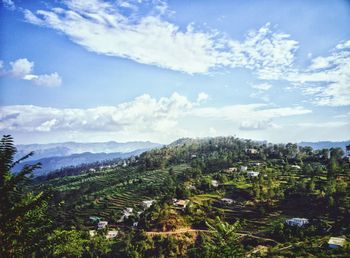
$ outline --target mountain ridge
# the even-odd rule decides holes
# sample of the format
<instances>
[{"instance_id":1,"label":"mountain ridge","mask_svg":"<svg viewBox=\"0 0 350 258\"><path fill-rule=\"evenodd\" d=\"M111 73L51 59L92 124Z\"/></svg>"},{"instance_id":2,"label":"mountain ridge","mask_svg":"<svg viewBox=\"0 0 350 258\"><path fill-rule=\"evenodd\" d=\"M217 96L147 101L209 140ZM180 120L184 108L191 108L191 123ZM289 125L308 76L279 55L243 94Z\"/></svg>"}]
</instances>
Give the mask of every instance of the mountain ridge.
<instances>
[{"instance_id":1,"label":"mountain ridge","mask_svg":"<svg viewBox=\"0 0 350 258\"><path fill-rule=\"evenodd\" d=\"M131 152L136 150L145 149L145 150L159 147L163 146L161 144L155 143L148 141L140 141L122 142L109 141L107 142L93 142L89 143L75 142L49 143L45 144L20 144L16 145L17 151L15 158L17 159L23 156L32 151L36 154L34 155L27 160L36 160L49 157L60 157L69 156L73 154L86 153L84 152L97 153L126 153Z\"/></svg>"}]
</instances>

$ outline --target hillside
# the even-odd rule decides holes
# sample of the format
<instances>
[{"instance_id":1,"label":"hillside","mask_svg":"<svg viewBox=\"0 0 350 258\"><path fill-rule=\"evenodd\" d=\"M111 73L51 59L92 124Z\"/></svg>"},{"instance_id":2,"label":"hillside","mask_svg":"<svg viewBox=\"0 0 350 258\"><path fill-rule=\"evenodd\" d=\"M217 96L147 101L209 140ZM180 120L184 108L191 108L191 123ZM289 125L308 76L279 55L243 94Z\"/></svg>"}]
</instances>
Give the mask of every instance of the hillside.
<instances>
[{"instance_id":1,"label":"hillside","mask_svg":"<svg viewBox=\"0 0 350 258\"><path fill-rule=\"evenodd\" d=\"M34 187L37 191L49 189L57 201L64 200L53 212L56 223L65 227L77 227L83 231L95 229L97 224L90 219L96 217L108 221L110 228L117 228L121 233L121 239L115 240L117 244L123 244L130 237L136 238L132 243L138 246L150 243L167 246L169 240L181 246L175 253L188 257L192 249L199 253L202 247L208 244L205 239L214 237L208 227L208 223L214 226L219 217L228 225L240 223L236 233L240 239L233 242L240 247L243 253L257 252L259 257L286 257L316 255L322 253L322 257L330 257L335 254L346 255L349 249L329 250L326 243L331 236L350 236L349 217L349 202L350 168L348 160L337 149L322 151L299 147L295 144L272 144L239 139L232 137L218 137L201 139L181 139L167 146L145 152L138 156L106 166L82 170L77 174L68 177L64 171L56 173L54 177L40 177L35 182ZM308 224L304 227L289 226L285 221L292 218L304 218ZM155 253L160 249L151 247L146 251L137 250L142 258ZM149 201L154 204L145 209L143 201ZM125 253L120 249L117 257L124 257Z\"/></svg>"}]
</instances>

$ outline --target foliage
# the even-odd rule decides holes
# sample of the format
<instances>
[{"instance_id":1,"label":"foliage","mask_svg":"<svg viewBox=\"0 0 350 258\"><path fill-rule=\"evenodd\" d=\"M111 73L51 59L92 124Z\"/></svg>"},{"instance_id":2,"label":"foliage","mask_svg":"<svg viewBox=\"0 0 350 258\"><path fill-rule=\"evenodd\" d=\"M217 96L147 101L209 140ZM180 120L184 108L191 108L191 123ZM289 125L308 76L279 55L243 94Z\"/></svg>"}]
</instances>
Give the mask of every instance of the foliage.
<instances>
[{"instance_id":1,"label":"foliage","mask_svg":"<svg viewBox=\"0 0 350 258\"><path fill-rule=\"evenodd\" d=\"M34 170L40 166L40 164L30 165L26 165L18 174L14 174L10 171L14 166L34 154L32 152L16 161L13 160L16 150L14 146L12 137L8 135L4 135L0 142L0 233L0 253L2 257L27 256L40 248L45 242L45 236L50 225L50 220L46 217L47 205L47 196L42 192L37 193L25 191L28 184L28 178Z\"/></svg>"},{"instance_id":2,"label":"foliage","mask_svg":"<svg viewBox=\"0 0 350 258\"><path fill-rule=\"evenodd\" d=\"M228 257L232 258L237 257L242 257L243 253L242 247L240 245L238 240L238 236L236 232L240 225L238 220L234 224L230 224L221 220L218 216L213 223L207 223L209 231L209 237L202 236L197 242L197 247L189 253L194 257Z\"/></svg>"}]
</instances>

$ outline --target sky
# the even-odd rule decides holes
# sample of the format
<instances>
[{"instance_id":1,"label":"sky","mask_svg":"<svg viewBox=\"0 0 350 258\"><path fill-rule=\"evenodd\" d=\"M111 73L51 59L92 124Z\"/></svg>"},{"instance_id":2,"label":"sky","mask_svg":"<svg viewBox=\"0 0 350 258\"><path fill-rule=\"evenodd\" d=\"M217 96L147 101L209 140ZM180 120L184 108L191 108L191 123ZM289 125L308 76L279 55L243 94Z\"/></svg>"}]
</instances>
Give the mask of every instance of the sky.
<instances>
[{"instance_id":1,"label":"sky","mask_svg":"<svg viewBox=\"0 0 350 258\"><path fill-rule=\"evenodd\" d=\"M336 141L350 140L350 1L307 0L283 1L247 0L243 1L227 0L208 1L198 0L177 1L149 0L59 0L46 1L2 0L0 10L0 133L13 135L16 142L22 144L72 141L83 142L119 141L151 141L161 143L169 143L181 137L233 136L256 140L265 140L276 143L329 140Z\"/></svg>"}]
</instances>

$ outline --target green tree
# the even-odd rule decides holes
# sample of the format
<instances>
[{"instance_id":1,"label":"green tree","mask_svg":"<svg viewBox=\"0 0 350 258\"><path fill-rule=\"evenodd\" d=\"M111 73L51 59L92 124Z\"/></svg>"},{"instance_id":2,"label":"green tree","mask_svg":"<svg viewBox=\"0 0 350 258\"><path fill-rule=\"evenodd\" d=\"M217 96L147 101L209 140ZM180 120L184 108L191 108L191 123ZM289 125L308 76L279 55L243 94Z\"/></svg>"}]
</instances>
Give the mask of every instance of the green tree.
<instances>
[{"instance_id":1,"label":"green tree","mask_svg":"<svg viewBox=\"0 0 350 258\"><path fill-rule=\"evenodd\" d=\"M111 248L112 244L111 243L107 238L106 240L106 236L102 234L100 234L96 236L89 239L87 250L88 248L88 254L92 257L102 257L105 255L106 255L111 252L112 249Z\"/></svg>"},{"instance_id":2,"label":"green tree","mask_svg":"<svg viewBox=\"0 0 350 258\"><path fill-rule=\"evenodd\" d=\"M33 155L33 151L15 162L14 157L16 150L14 146L13 139L10 135L4 135L0 141L0 257L14 257L27 256L31 255L34 251L39 249L45 242L45 238L50 222L47 217L47 196L42 192L37 193L29 192L25 190L29 180L28 176L36 169L40 167L40 164L26 165L16 175L10 171L22 161Z\"/></svg>"},{"instance_id":3,"label":"green tree","mask_svg":"<svg viewBox=\"0 0 350 258\"><path fill-rule=\"evenodd\" d=\"M46 247L46 255L54 257L82 257L86 247L88 240L83 239L81 233L75 230L67 230L55 229L48 237L48 244Z\"/></svg>"},{"instance_id":4,"label":"green tree","mask_svg":"<svg viewBox=\"0 0 350 258\"><path fill-rule=\"evenodd\" d=\"M240 226L239 221L237 221L233 224L230 224L221 220L219 217L216 217L214 224L207 223L210 233L210 238L209 242L207 242L209 257L231 257L229 258L238 257L243 257L242 247L240 245L238 241L238 237L236 233L237 229Z\"/></svg>"}]
</instances>

